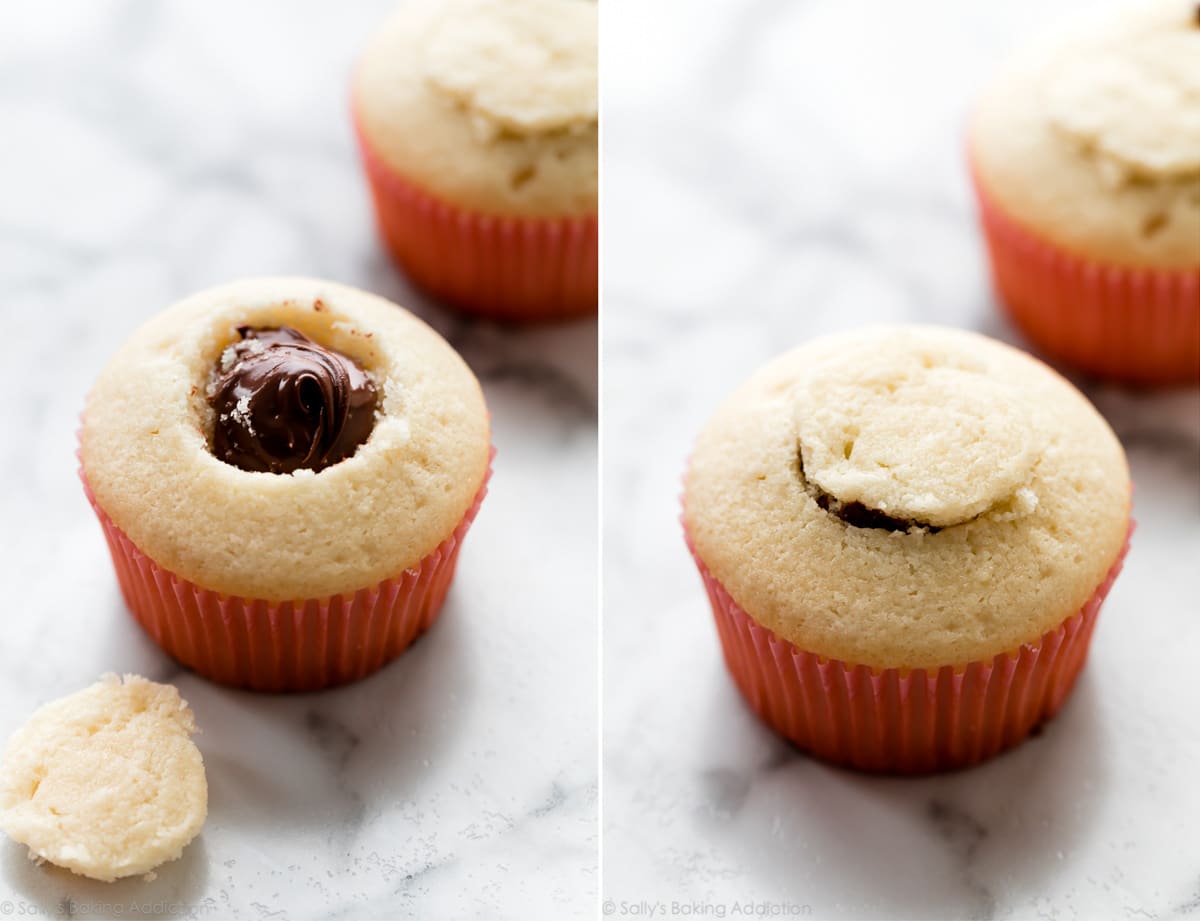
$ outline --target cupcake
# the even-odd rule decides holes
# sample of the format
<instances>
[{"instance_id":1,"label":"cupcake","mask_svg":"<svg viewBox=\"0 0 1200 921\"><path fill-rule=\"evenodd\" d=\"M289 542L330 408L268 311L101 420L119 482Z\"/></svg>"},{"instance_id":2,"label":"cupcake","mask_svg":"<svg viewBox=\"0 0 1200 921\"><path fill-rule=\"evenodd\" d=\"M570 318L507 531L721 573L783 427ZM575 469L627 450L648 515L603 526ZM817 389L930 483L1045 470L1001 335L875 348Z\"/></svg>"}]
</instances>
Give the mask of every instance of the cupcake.
<instances>
[{"instance_id":1,"label":"cupcake","mask_svg":"<svg viewBox=\"0 0 1200 921\"><path fill-rule=\"evenodd\" d=\"M1087 372L1109 378L1147 384L1196 383L1200 375L1200 8L1194 0L1156 0L1063 40L1028 51L1009 64L981 97L969 128L969 157L996 288L1016 324L1045 354Z\"/></svg>"},{"instance_id":2,"label":"cupcake","mask_svg":"<svg viewBox=\"0 0 1200 921\"><path fill-rule=\"evenodd\" d=\"M597 186L598 166L597 17L594 3L569 0L415 0L402 6L370 43L359 64L353 86L354 120L382 236L392 255L413 280L437 297L468 312L508 321L556 320L595 314L597 307Z\"/></svg>"},{"instance_id":3,"label":"cupcake","mask_svg":"<svg viewBox=\"0 0 1200 921\"><path fill-rule=\"evenodd\" d=\"M106 536L128 609L158 644L184 665L220 683L260 690L310 690L359 679L395 657L434 621L446 595L462 540L482 500L490 468L489 418L478 383L456 352L424 323L382 298L335 283L299 278L274 278L239 282L199 293L169 308L139 329L104 368L87 400L80 436L81 478Z\"/></svg>"},{"instance_id":4,"label":"cupcake","mask_svg":"<svg viewBox=\"0 0 1200 921\"><path fill-rule=\"evenodd\" d=\"M1098 610L1123 561L1130 527L1130 483L1123 450L1109 427L1082 395L1049 368L1022 352L973 333L930 327L879 327L814 340L766 365L722 405L699 436L686 478L682 522L712 605L729 672L751 706L772 728L819 758L864 770L909 773L965 767L1013 745L1059 710L1083 665Z\"/></svg>"}]
</instances>

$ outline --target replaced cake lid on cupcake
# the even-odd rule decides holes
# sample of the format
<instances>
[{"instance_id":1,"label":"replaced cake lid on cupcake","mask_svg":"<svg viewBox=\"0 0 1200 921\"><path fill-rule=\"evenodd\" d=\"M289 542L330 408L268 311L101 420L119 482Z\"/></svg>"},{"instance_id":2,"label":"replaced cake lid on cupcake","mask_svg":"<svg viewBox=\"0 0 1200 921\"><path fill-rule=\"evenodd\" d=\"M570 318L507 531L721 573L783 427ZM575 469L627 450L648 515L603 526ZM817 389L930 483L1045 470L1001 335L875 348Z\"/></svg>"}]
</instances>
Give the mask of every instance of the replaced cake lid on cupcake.
<instances>
[{"instance_id":1,"label":"replaced cake lid on cupcake","mask_svg":"<svg viewBox=\"0 0 1200 921\"><path fill-rule=\"evenodd\" d=\"M424 64L429 81L469 111L486 138L504 131L525 135L564 130L580 130L597 120L598 108L596 7L591 3L557 0L456 0L442 5L428 32Z\"/></svg>"},{"instance_id":2,"label":"replaced cake lid on cupcake","mask_svg":"<svg viewBox=\"0 0 1200 921\"><path fill-rule=\"evenodd\" d=\"M984 194L1006 215L1034 235L1083 258L1125 267L1200 270L1200 13L1194 0L1156 0L1133 6L1116 17L1084 18L1067 31L1032 42L1006 63L982 95L970 127L970 157L975 177Z\"/></svg>"},{"instance_id":3,"label":"replaced cake lid on cupcake","mask_svg":"<svg viewBox=\"0 0 1200 921\"><path fill-rule=\"evenodd\" d=\"M854 502L891 518L941 528L965 522L1016 496L1028 480L1038 454L1032 412L1013 383L985 375L982 364L937 342L917 351L906 337L876 343L867 362L855 352L833 355L815 364L795 386L794 403L803 473L809 485L829 502L844 506Z\"/></svg>"},{"instance_id":4,"label":"replaced cake lid on cupcake","mask_svg":"<svg viewBox=\"0 0 1200 921\"><path fill-rule=\"evenodd\" d=\"M1124 16L1061 47L1047 68L1045 87L1046 110L1053 124L1078 144L1094 150L1103 160L1112 183L1141 178L1162 179L1200 174L1200 6L1172 0Z\"/></svg>"}]
</instances>

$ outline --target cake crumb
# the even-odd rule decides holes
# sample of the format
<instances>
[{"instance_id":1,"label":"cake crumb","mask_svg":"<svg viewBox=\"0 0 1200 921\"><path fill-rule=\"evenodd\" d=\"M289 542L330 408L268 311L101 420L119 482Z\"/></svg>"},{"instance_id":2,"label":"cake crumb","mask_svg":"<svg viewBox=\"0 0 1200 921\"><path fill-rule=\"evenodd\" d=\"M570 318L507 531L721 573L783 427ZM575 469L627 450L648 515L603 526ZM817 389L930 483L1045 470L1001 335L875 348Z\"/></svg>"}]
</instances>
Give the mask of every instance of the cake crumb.
<instances>
[{"instance_id":1,"label":"cake crumb","mask_svg":"<svg viewBox=\"0 0 1200 921\"><path fill-rule=\"evenodd\" d=\"M251 436L256 434L253 426L250 405L250 394L243 394L238 400L233 410L227 415L222 415L222 421L228 421L228 417L232 417L235 422L246 430Z\"/></svg>"}]
</instances>

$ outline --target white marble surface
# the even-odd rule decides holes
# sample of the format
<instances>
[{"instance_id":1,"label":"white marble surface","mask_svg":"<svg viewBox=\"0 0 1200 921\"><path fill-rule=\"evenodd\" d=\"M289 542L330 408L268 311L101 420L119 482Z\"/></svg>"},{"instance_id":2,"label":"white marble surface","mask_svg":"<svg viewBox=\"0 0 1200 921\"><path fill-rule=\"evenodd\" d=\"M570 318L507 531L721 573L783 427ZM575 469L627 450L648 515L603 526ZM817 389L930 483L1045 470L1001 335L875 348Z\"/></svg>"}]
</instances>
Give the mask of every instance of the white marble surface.
<instances>
[{"instance_id":1,"label":"white marble surface","mask_svg":"<svg viewBox=\"0 0 1200 921\"><path fill-rule=\"evenodd\" d=\"M960 152L967 101L1004 50L1047 19L1090 2L900 3L826 0L696 3L662 0L605 7L605 108L603 453L605 526L603 896L614 918L738 917L766 902L782 918L1180 918L1200 915L1200 738L1194 665L1200 648L1200 394L1147 395L1083 383L1127 447L1136 483L1137 532L1130 557L1101 617L1089 666L1064 712L1039 738L979 769L929 780L878 779L821 766L777 740L751 716L725 674L707 605L677 526L679 481L692 439L717 401L768 357L817 333L872 321L921 320L968 326L1019 342L990 297Z\"/></svg>"},{"instance_id":2,"label":"white marble surface","mask_svg":"<svg viewBox=\"0 0 1200 921\"><path fill-rule=\"evenodd\" d=\"M0 736L7 737L40 702L78 689L110 669L176 682L197 713L210 787L210 815L202 835L153 882L92 883L27 861L24 848L0 839L0 916L267 918L559 919L593 917L597 884L595 322L539 331L514 331L456 320L413 292L376 244L347 114L348 74L357 49L390 2L7 2L0 6L0 405L0 578L5 590L0 662ZM490 494L465 545L448 608L433 630L395 664L356 686L313 696L265 696L227 691L179 669L147 640L122 607L102 538L75 477L74 432L85 392L102 364L137 323L182 295L239 276L300 272L360 285L413 307L452 340L484 381L499 452Z\"/></svg>"}]
</instances>

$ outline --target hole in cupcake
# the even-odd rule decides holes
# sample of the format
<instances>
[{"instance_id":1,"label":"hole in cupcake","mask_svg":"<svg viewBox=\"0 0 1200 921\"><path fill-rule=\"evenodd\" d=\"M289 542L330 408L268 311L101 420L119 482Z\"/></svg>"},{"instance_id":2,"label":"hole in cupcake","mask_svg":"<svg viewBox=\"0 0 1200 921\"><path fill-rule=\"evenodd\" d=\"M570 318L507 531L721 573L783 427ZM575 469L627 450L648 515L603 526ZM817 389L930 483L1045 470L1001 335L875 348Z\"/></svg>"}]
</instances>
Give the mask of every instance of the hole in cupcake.
<instances>
[{"instance_id":1,"label":"hole in cupcake","mask_svg":"<svg viewBox=\"0 0 1200 921\"><path fill-rule=\"evenodd\" d=\"M250 472L292 473L303 468L317 472L352 456L373 430L378 393L371 375L352 358L317 343L292 327L257 327L239 327L240 339L221 353L206 393L214 415L210 449L219 460Z\"/></svg>"},{"instance_id":2,"label":"hole in cupcake","mask_svg":"<svg viewBox=\"0 0 1200 921\"><path fill-rule=\"evenodd\" d=\"M844 459L849 460L852 456L855 445L853 441L846 441L843 445L842 453Z\"/></svg>"},{"instance_id":3,"label":"hole in cupcake","mask_svg":"<svg viewBox=\"0 0 1200 921\"><path fill-rule=\"evenodd\" d=\"M1165 212L1159 211L1146 216L1142 222L1140 231L1143 238L1149 239L1156 235L1168 225L1169 221L1168 215Z\"/></svg>"},{"instance_id":4,"label":"hole in cupcake","mask_svg":"<svg viewBox=\"0 0 1200 921\"><path fill-rule=\"evenodd\" d=\"M537 169L535 165L529 164L513 172L510 178L510 186L514 191L518 191L535 178L537 174Z\"/></svg>"}]
</instances>

